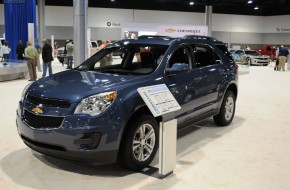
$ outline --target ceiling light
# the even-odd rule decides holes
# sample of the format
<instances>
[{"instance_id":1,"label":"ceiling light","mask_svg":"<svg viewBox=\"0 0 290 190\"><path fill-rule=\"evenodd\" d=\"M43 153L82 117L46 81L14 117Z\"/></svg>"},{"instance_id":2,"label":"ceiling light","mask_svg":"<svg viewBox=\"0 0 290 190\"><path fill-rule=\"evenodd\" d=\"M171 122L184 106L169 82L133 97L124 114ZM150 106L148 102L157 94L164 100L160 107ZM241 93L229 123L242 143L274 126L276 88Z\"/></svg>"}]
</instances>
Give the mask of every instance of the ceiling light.
<instances>
[{"instance_id":1,"label":"ceiling light","mask_svg":"<svg viewBox=\"0 0 290 190\"><path fill-rule=\"evenodd\" d=\"M194 6L194 2L192 1L188 4L192 6L193 4Z\"/></svg>"},{"instance_id":2,"label":"ceiling light","mask_svg":"<svg viewBox=\"0 0 290 190\"><path fill-rule=\"evenodd\" d=\"M253 2L254 1L250 0L248 2L248 4L252 4Z\"/></svg>"},{"instance_id":3,"label":"ceiling light","mask_svg":"<svg viewBox=\"0 0 290 190\"><path fill-rule=\"evenodd\" d=\"M110 0L111 2L115 2L115 0Z\"/></svg>"},{"instance_id":4,"label":"ceiling light","mask_svg":"<svg viewBox=\"0 0 290 190\"><path fill-rule=\"evenodd\" d=\"M257 6L253 9L258 10L259 8Z\"/></svg>"}]
</instances>

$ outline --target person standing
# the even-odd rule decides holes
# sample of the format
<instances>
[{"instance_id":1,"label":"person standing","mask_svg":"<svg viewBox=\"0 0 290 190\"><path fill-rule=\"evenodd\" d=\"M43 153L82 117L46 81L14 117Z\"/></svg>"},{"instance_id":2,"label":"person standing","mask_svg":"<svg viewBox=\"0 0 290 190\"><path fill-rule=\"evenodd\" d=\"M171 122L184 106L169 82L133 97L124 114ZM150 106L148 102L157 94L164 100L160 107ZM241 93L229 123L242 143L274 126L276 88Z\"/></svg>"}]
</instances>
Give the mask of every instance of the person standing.
<instances>
[{"instance_id":1,"label":"person standing","mask_svg":"<svg viewBox=\"0 0 290 190\"><path fill-rule=\"evenodd\" d=\"M73 51L74 47L73 46L73 42L71 41L66 45L67 55L67 69L72 69L73 55Z\"/></svg>"},{"instance_id":2,"label":"person standing","mask_svg":"<svg viewBox=\"0 0 290 190\"><path fill-rule=\"evenodd\" d=\"M39 45L41 44L39 44L37 39L35 39L35 48L36 48L38 52L38 56L36 60L37 62L36 61L37 67L38 72L42 72L40 63L40 59L39 55L41 52L42 47Z\"/></svg>"},{"instance_id":3,"label":"person standing","mask_svg":"<svg viewBox=\"0 0 290 190\"><path fill-rule=\"evenodd\" d=\"M108 66L109 60L108 61L109 55L107 55L103 57L100 61L100 65L101 67L106 66ZM108 40L102 40L102 44L99 46L98 50L102 50L103 49L107 46L108 46L109 42Z\"/></svg>"},{"instance_id":4,"label":"person standing","mask_svg":"<svg viewBox=\"0 0 290 190\"><path fill-rule=\"evenodd\" d=\"M49 76L53 75L52 74L51 60L52 61L54 60L52 54L52 46L48 44L47 40L45 39L42 40L43 46L42 51L43 67L43 72L42 76L43 78L45 77L47 72L47 68L48 68Z\"/></svg>"},{"instance_id":5,"label":"person standing","mask_svg":"<svg viewBox=\"0 0 290 190\"><path fill-rule=\"evenodd\" d=\"M285 65L288 59L289 53L288 49L284 48L284 47L282 44L279 50L279 61L278 70L280 71L282 68L282 71L285 71Z\"/></svg>"},{"instance_id":6,"label":"person standing","mask_svg":"<svg viewBox=\"0 0 290 190\"><path fill-rule=\"evenodd\" d=\"M31 45L33 44L29 41L27 41L27 47L25 49L25 56L27 60L27 65L30 77L29 81L36 81L37 77L36 68L36 60L38 56L38 52L36 48Z\"/></svg>"},{"instance_id":7,"label":"person standing","mask_svg":"<svg viewBox=\"0 0 290 190\"><path fill-rule=\"evenodd\" d=\"M274 70L278 71L279 59L279 48L277 48L276 53L276 59L275 63Z\"/></svg>"},{"instance_id":8,"label":"person standing","mask_svg":"<svg viewBox=\"0 0 290 190\"><path fill-rule=\"evenodd\" d=\"M24 53L24 49L25 49L22 43L22 40L19 40L16 50L17 58L18 61L20 61L24 60L24 55L23 57Z\"/></svg>"},{"instance_id":9,"label":"person standing","mask_svg":"<svg viewBox=\"0 0 290 190\"><path fill-rule=\"evenodd\" d=\"M5 41L3 46L1 47L1 51L5 62L9 62L9 55L11 51L11 49L10 49L7 41Z\"/></svg>"}]
</instances>

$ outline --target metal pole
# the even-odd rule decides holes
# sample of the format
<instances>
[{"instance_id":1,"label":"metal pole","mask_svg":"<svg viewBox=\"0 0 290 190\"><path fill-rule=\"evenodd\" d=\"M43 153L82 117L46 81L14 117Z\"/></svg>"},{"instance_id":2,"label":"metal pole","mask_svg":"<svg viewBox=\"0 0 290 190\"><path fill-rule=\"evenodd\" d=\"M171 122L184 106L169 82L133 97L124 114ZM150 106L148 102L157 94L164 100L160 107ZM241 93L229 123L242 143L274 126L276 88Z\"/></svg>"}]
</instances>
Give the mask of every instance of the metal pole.
<instances>
[{"instance_id":1,"label":"metal pole","mask_svg":"<svg viewBox=\"0 0 290 190\"><path fill-rule=\"evenodd\" d=\"M88 4L88 0L74 0L73 3L74 9L73 13L74 21L74 66L76 67L78 66L88 58L87 37L87 28Z\"/></svg>"},{"instance_id":2,"label":"metal pole","mask_svg":"<svg viewBox=\"0 0 290 190\"><path fill-rule=\"evenodd\" d=\"M205 25L209 26L208 27L208 34L206 35L211 36L212 28L212 5L206 5L206 10L205 21Z\"/></svg>"},{"instance_id":3,"label":"metal pole","mask_svg":"<svg viewBox=\"0 0 290 190\"><path fill-rule=\"evenodd\" d=\"M41 43L41 42L45 37L45 29L44 31L45 25L45 1L43 0L37 0L38 8L38 39L39 37L38 42Z\"/></svg>"}]
</instances>

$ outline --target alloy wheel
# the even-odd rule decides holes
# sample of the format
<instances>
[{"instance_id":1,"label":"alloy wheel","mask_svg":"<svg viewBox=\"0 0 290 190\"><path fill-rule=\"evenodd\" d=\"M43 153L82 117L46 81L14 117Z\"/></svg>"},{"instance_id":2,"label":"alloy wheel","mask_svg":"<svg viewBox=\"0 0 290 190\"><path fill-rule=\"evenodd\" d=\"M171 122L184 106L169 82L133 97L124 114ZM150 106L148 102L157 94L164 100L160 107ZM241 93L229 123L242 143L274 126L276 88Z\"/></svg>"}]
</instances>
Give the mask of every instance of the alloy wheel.
<instances>
[{"instance_id":1,"label":"alloy wheel","mask_svg":"<svg viewBox=\"0 0 290 190\"><path fill-rule=\"evenodd\" d=\"M147 123L145 124L144 124L139 127L134 135L134 137L132 147L134 158L140 162L146 161L149 158L153 151L155 146L155 142L156 136L153 126Z\"/></svg>"}]
</instances>

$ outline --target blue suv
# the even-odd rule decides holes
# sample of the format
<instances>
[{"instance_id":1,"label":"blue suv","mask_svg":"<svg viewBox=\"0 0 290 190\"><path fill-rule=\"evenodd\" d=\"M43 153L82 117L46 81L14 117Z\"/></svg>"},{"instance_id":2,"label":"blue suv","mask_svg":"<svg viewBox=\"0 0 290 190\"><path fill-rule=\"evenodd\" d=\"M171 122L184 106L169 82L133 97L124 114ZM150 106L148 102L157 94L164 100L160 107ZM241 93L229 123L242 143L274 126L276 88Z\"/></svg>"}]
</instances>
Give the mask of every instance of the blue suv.
<instances>
[{"instance_id":1,"label":"blue suv","mask_svg":"<svg viewBox=\"0 0 290 190\"><path fill-rule=\"evenodd\" d=\"M155 119L136 90L141 87L162 84L166 84L173 95L180 105L182 109L174 113L178 121L178 127L187 126L212 116L217 126L226 126L230 124L234 116L235 106L238 90L238 80L237 67L231 55L223 43L211 37L187 36L183 38L155 37L143 37L136 39L118 41L99 51L75 69L67 70L39 80L28 85L23 91L17 112L17 126L19 135L27 146L36 151L54 157L84 162L105 163L111 163L117 161L127 169L139 170L149 165L153 159L158 148L159 136L158 125L162 118L160 116ZM122 52L122 56L111 56L116 52Z\"/></svg>"}]
</instances>

